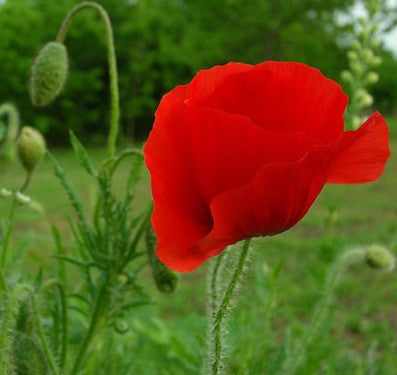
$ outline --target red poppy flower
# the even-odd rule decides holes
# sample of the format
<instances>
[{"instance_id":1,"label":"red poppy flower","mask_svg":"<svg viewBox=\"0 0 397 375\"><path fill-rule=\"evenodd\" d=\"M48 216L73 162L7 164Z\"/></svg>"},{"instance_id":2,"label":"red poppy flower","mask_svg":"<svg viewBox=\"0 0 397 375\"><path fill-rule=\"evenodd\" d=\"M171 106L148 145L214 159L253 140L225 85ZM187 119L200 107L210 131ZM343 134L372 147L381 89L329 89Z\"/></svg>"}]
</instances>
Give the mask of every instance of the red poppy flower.
<instances>
[{"instance_id":1,"label":"red poppy flower","mask_svg":"<svg viewBox=\"0 0 397 375\"><path fill-rule=\"evenodd\" d=\"M388 146L388 128L380 113L373 114L358 130L344 132L343 115L348 99L338 84L322 75L320 71L300 63L286 62L266 62L255 66L238 63L232 63L199 72L189 84L177 87L164 96L156 112L154 125L144 149L145 160L150 171L154 206L152 221L158 240L157 255L168 267L177 271L191 271L208 259L222 252L226 246L246 238L277 234L295 225L307 212L320 192L325 183L361 183L376 180L382 173L390 152Z\"/></svg>"}]
</instances>

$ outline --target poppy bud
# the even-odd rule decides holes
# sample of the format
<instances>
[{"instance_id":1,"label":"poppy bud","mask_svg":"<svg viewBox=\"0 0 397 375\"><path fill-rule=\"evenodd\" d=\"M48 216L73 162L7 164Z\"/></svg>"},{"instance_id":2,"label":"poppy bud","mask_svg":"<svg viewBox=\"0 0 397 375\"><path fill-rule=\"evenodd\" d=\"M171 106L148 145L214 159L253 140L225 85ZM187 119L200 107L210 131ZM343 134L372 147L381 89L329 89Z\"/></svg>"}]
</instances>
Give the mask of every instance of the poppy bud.
<instances>
[{"instance_id":1,"label":"poppy bud","mask_svg":"<svg viewBox=\"0 0 397 375\"><path fill-rule=\"evenodd\" d=\"M157 244L156 237L154 232L150 224L146 230L146 244L148 255L149 263L152 269L153 278L157 287L160 292L167 293L172 293L175 289L177 285L179 277L175 272L169 269L159 260L155 251Z\"/></svg>"},{"instance_id":2,"label":"poppy bud","mask_svg":"<svg viewBox=\"0 0 397 375\"><path fill-rule=\"evenodd\" d=\"M43 156L45 152L46 148L45 144L45 140L39 131L31 127L23 127L19 136L17 146L17 150L20 161L28 172L32 172L32 171Z\"/></svg>"},{"instance_id":3,"label":"poppy bud","mask_svg":"<svg viewBox=\"0 0 397 375\"><path fill-rule=\"evenodd\" d=\"M47 105L56 98L63 88L66 80L68 68L68 60L66 47L62 44L57 42L48 42L41 50L36 58L31 71L30 88L30 92L32 103L37 106L45 106Z\"/></svg>"},{"instance_id":4,"label":"poppy bud","mask_svg":"<svg viewBox=\"0 0 397 375\"><path fill-rule=\"evenodd\" d=\"M387 270L389 271L393 269L395 265L395 258L389 249L383 246L376 244L368 246L366 253L366 263L371 267L377 269Z\"/></svg>"}]
</instances>

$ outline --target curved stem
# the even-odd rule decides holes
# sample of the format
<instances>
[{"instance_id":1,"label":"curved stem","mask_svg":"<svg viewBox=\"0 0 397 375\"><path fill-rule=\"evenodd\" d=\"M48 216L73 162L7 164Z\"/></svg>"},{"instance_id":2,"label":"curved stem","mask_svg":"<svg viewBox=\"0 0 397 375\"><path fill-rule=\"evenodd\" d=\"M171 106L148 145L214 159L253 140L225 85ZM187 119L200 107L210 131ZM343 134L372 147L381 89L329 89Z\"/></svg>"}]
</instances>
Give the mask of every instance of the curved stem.
<instances>
[{"instance_id":1,"label":"curved stem","mask_svg":"<svg viewBox=\"0 0 397 375\"><path fill-rule=\"evenodd\" d=\"M98 3L89 1L85 1L78 4L67 14L59 30L56 41L60 43L63 43L65 39L73 17L82 9L89 8L96 10L99 14L105 25L106 31L106 42L108 51L107 55L110 83L111 107L110 122L110 126L108 138L108 154L109 158L113 158L115 154L115 147L118 133L120 113L119 100L119 95L118 78L116 58L115 47L112 26L108 15L105 9Z\"/></svg>"},{"instance_id":2,"label":"curved stem","mask_svg":"<svg viewBox=\"0 0 397 375\"><path fill-rule=\"evenodd\" d=\"M332 298L333 292L342 274L347 267L354 263L364 262L367 252L366 248L355 248L345 252L339 256L328 272L323 290L322 297L317 306L311 319L311 322L309 326L305 331L302 338L295 347L291 354L286 359L279 374L290 375L294 374L304 358L307 347L312 343L313 339L317 337L317 334L323 323L329 308Z\"/></svg>"},{"instance_id":3,"label":"curved stem","mask_svg":"<svg viewBox=\"0 0 397 375\"><path fill-rule=\"evenodd\" d=\"M8 116L8 123L9 125L7 130L6 139L9 141L13 141L17 138L19 127L19 114L17 110L13 104L9 103L3 103L0 107L0 116L1 118L4 114Z\"/></svg>"},{"instance_id":4,"label":"curved stem","mask_svg":"<svg viewBox=\"0 0 397 375\"><path fill-rule=\"evenodd\" d=\"M213 273L210 278L210 291L211 305L216 311L213 316L210 316L209 340L214 341L208 344L213 345L213 353L211 353L212 358L209 358L210 362L210 372L212 375L216 375L220 374L224 366L223 357L222 327L225 316L230 308L230 303L234 295L236 288L240 282L250 247L251 240L247 239L244 243L237 263L223 297L220 303L216 302L219 298L217 288L218 279L217 274L225 257L218 259L213 269Z\"/></svg>"},{"instance_id":5,"label":"curved stem","mask_svg":"<svg viewBox=\"0 0 397 375\"><path fill-rule=\"evenodd\" d=\"M23 184L19 190L22 193L26 190L31 180L32 174L31 170L30 172L27 172L24 183Z\"/></svg>"}]
</instances>

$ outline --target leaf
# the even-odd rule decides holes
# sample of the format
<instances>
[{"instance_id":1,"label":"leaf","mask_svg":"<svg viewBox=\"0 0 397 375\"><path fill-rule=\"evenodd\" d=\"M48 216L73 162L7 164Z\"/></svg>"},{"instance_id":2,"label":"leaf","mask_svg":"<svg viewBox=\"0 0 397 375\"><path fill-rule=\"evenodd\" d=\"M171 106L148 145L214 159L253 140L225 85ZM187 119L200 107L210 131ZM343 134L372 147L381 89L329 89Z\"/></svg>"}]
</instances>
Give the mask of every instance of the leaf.
<instances>
[{"instance_id":1,"label":"leaf","mask_svg":"<svg viewBox=\"0 0 397 375\"><path fill-rule=\"evenodd\" d=\"M88 154L85 148L74 134L73 131L70 131L70 140L74 151L79 160L80 163L87 173L93 177L97 177L97 174L90 159Z\"/></svg>"}]
</instances>

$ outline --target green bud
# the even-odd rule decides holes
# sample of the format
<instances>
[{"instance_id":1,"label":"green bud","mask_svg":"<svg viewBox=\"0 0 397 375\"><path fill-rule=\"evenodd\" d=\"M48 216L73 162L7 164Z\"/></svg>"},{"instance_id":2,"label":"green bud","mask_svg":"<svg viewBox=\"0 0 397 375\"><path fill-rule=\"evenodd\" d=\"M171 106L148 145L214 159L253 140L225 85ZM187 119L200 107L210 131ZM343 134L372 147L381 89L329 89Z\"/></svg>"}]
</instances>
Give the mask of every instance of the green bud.
<instances>
[{"instance_id":1,"label":"green bud","mask_svg":"<svg viewBox=\"0 0 397 375\"><path fill-rule=\"evenodd\" d=\"M366 78L366 83L369 84L375 84L379 79L379 75L375 72L369 72Z\"/></svg>"},{"instance_id":2,"label":"green bud","mask_svg":"<svg viewBox=\"0 0 397 375\"><path fill-rule=\"evenodd\" d=\"M365 62L370 63L371 63L374 57L374 55L373 51L369 49L365 49L362 53L363 58Z\"/></svg>"},{"instance_id":3,"label":"green bud","mask_svg":"<svg viewBox=\"0 0 397 375\"><path fill-rule=\"evenodd\" d=\"M352 48L353 49L357 51L361 49L361 44L360 42L356 40L357 41L353 41L351 46Z\"/></svg>"},{"instance_id":4,"label":"green bud","mask_svg":"<svg viewBox=\"0 0 397 375\"><path fill-rule=\"evenodd\" d=\"M349 60L353 62L353 61L357 61L358 59L358 55L356 51L350 50L347 52L347 56Z\"/></svg>"},{"instance_id":5,"label":"green bud","mask_svg":"<svg viewBox=\"0 0 397 375\"><path fill-rule=\"evenodd\" d=\"M378 244L374 244L367 247L366 256L366 263L371 267L377 269L385 270L389 271L393 269L395 265L395 258L391 251L385 247Z\"/></svg>"},{"instance_id":6,"label":"green bud","mask_svg":"<svg viewBox=\"0 0 397 375\"><path fill-rule=\"evenodd\" d=\"M373 39L370 44L373 49L375 49L379 48L381 44L381 40L379 39Z\"/></svg>"},{"instance_id":7,"label":"green bud","mask_svg":"<svg viewBox=\"0 0 397 375\"><path fill-rule=\"evenodd\" d=\"M41 133L35 129L31 127L23 127L19 136L17 144L17 150L20 161L28 172L32 172L40 160L43 156L46 150L45 140Z\"/></svg>"},{"instance_id":8,"label":"green bud","mask_svg":"<svg viewBox=\"0 0 397 375\"><path fill-rule=\"evenodd\" d=\"M350 63L351 69L355 74L356 74L360 76L361 75L363 74L363 68L360 62L358 61L354 61Z\"/></svg>"},{"instance_id":9,"label":"green bud","mask_svg":"<svg viewBox=\"0 0 397 375\"><path fill-rule=\"evenodd\" d=\"M373 104L373 97L364 89L359 89L355 94L357 102L363 107L367 107Z\"/></svg>"},{"instance_id":10,"label":"green bud","mask_svg":"<svg viewBox=\"0 0 397 375\"><path fill-rule=\"evenodd\" d=\"M342 71L341 76L342 80L346 82L352 82L353 80L353 76L351 72L347 70L343 70L345 71Z\"/></svg>"},{"instance_id":11,"label":"green bud","mask_svg":"<svg viewBox=\"0 0 397 375\"><path fill-rule=\"evenodd\" d=\"M370 64L374 67L375 67L379 66L382 62L382 58L379 56L373 56L372 61L371 59Z\"/></svg>"},{"instance_id":12,"label":"green bud","mask_svg":"<svg viewBox=\"0 0 397 375\"><path fill-rule=\"evenodd\" d=\"M156 286L160 292L167 293L172 293L176 288L179 279L178 274L171 270L166 267L158 258L155 251L157 246L156 236L150 224L146 230L146 244L149 262L152 269L152 273Z\"/></svg>"},{"instance_id":13,"label":"green bud","mask_svg":"<svg viewBox=\"0 0 397 375\"><path fill-rule=\"evenodd\" d=\"M354 116L352 120L352 128L355 129L359 128L362 123L362 119L358 116Z\"/></svg>"},{"instance_id":14,"label":"green bud","mask_svg":"<svg viewBox=\"0 0 397 375\"><path fill-rule=\"evenodd\" d=\"M36 58L31 71L30 88L30 92L32 103L37 106L46 106L56 98L63 88L66 80L68 69L68 60L66 47L62 44L57 42L48 42L41 50Z\"/></svg>"}]
</instances>

